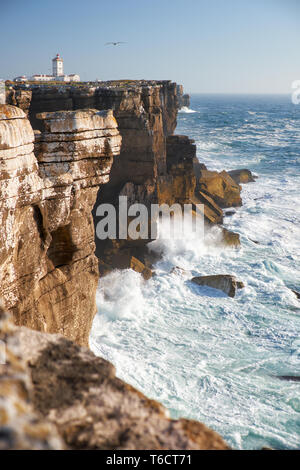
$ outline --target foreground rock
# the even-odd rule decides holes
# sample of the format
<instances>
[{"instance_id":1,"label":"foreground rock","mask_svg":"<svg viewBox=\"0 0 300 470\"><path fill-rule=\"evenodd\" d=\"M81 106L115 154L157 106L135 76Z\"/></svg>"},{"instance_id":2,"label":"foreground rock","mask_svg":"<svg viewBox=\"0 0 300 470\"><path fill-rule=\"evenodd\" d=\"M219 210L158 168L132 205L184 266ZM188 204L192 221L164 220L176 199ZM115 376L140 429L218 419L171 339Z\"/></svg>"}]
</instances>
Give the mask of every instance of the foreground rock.
<instances>
[{"instance_id":1,"label":"foreground rock","mask_svg":"<svg viewBox=\"0 0 300 470\"><path fill-rule=\"evenodd\" d=\"M0 306L0 335L1 345L5 345L4 365L0 360L0 450L16 449L31 450L35 449L40 450L59 449L63 449L64 445L58 433L55 425L41 417L33 408L32 403L32 383L29 374L29 370L22 357L22 352L18 341L16 341L15 334L16 329L13 325L8 314L4 313Z\"/></svg>"},{"instance_id":2,"label":"foreground rock","mask_svg":"<svg viewBox=\"0 0 300 470\"><path fill-rule=\"evenodd\" d=\"M238 184L243 184L251 182L255 182L255 178L251 171L247 169L239 169L230 171L227 172L234 181Z\"/></svg>"},{"instance_id":3,"label":"foreground rock","mask_svg":"<svg viewBox=\"0 0 300 470\"><path fill-rule=\"evenodd\" d=\"M14 327L6 316L5 322L0 324L0 333L11 355L7 364L1 366L0 395L0 419L4 419L8 436L12 436L16 433L22 433L22 438L27 438L21 425L23 418L25 423L34 421L35 425L28 426L27 433L33 437L24 444L21 440L7 439L6 448L41 448L61 448L63 445L70 449L203 449L221 450L229 448L219 435L201 423L188 419L170 420L163 406L157 402L148 398L131 386L116 377L114 366L107 361L96 356L87 349L78 346L61 336L41 333L22 327ZM15 415L5 414L7 410L11 413L10 406L14 401ZM26 392L25 382L28 383L31 393ZM8 380L3 390L3 378Z\"/></svg>"},{"instance_id":4,"label":"foreground rock","mask_svg":"<svg viewBox=\"0 0 300 470\"><path fill-rule=\"evenodd\" d=\"M6 309L13 313L16 324L47 332L59 332L81 344L87 345L92 322L96 309L95 295L98 282L98 261L94 253L94 226L91 212L94 205L99 187L108 181L114 154L119 155L121 142L116 121L111 111L100 112L96 110L46 113L39 115L41 132L34 134L30 123L21 109L7 105L0 105L0 216L1 229L0 238L0 294Z\"/></svg>"},{"instance_id":5,"label":"foreground rock","mask_svg":"<svg viewBox=\"0 0 300 470\"><path fill-rule=\"evenodd\" d=\"M206 286L217 289L222 291L230 297L234 297L237 289L243 288L244 286L242 282L236 280L235 276L229 275L211 275L209 276L200 276L192 278L191 281L201 286Z\"/></svg>"}]
</instances>

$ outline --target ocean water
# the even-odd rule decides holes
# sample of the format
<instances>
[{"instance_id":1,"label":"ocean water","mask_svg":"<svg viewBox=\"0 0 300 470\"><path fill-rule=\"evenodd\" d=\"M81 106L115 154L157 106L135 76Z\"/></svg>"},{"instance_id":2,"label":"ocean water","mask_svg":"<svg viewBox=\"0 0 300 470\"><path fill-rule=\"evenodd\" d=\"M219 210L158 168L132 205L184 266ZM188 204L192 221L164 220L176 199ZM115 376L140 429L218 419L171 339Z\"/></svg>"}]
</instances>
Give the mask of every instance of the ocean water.
<instances>
[{"instance_id":1,"label":"ocean water","mask_svg":"<svg viewBox=\"0 0 300 470\"><path fill-rule=\"evenodd\" d=\"M300 302L290 289L300 290L299 266L300 254L300 215L299 204L300 180L300 106L293 105L288 96L221 96L193 95L190 107L179 113L176 133L185 134L194 139L197 145L197 157L212 170L248 168L258 176L257 182L244 185L242 190L243 206L232 216L225 218L225 227L240 233L242 246L239 250L224 248L213 244L217 235L214 229L206 242L192 240L154 241L150 249L163 249L163 258L156 266L157 275L147 282L142 280L140 275L130 270L114 272L101 280L97 294L98 314L95 318L90 339L91 350L115 364L118 376L135 386L147 395L162 402L174 418L182 416L199 420L219 432L232 447L239 449L257 449L268 446L278 449L300 449L300 383L280 380L279 375L300 375ZM193 285L189 280L192 276L219 273L235 274L246 286L232 299L213 289ZM187 271L169 272L177 265Z\"/></svg>"}]
</instances>

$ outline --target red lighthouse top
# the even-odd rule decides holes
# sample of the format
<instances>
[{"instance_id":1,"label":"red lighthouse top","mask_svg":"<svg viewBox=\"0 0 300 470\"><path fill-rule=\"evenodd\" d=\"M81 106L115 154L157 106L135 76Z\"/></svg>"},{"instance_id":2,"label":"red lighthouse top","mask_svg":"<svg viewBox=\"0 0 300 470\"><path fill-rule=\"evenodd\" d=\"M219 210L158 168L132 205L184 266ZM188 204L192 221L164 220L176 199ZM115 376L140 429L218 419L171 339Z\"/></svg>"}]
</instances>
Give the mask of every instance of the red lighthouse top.
<instances>
[{"instance_id":1,"label":"red lighthouse top","mask_svg":"<svg viewBox=\"0 0 300 470\"><path fill-rule=\"evenodd\" d=\"M53 60L62 60L62 59L59 54L58 52Z\"/></svg>"}]
</instances>

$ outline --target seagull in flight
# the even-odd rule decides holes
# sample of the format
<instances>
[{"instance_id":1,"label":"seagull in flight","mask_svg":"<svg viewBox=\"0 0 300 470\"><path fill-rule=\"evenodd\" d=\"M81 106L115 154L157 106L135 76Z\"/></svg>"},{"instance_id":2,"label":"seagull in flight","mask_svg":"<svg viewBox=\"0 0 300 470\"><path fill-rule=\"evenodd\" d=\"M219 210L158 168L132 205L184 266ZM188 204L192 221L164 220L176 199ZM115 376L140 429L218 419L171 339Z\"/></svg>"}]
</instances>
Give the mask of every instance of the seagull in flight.
<instances>
[{"instance_id":1,"label":"seagull in flight","mask_svg":"<svg viewBox=\"0 0 300 470\"><path fill-rule=\"evenodd\" d=\"M117 42L108 42L104 45L112 45L116 46L120 44L124 44L127 42L119 41Z\"/></svg>"}]
</instances>

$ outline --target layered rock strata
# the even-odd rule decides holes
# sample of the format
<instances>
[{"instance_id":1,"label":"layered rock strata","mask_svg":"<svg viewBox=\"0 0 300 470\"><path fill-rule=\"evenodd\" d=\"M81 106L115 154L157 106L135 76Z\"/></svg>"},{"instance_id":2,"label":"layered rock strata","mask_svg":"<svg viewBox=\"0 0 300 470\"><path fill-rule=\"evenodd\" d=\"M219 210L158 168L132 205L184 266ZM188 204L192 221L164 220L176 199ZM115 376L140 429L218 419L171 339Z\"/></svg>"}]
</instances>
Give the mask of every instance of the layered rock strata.
<instances>
[{"instance_id":1,"label":"layered rock strata","mask_svg":"<svg viewBox=\"0 0 300 470\"><path fill-rule=\"evenodd\" d=\"M240 194L241 188L231 177L225 170L219 173L215 171L202 170L198 182L198 187L199 191L208 195L213 198L216 204L218 204L221 208L241 206L242 204L242 200Z\"/></svg>"},{"instance_id":2,"label":"layered rock strata","mask_svg":"<svg viewBox=\"0 0 300 470\"><path fill-rule=\"evenodd\" d=\"M91 325L96 310L95 296L98 280L98 264L94 252L94 226L91 212L94 205L99 187L108 181L113 158L120 153L121 138L117 129L117 123L111 111L100 112L96 110L50 113L44 113L39 116L42 132L37 133L34 149L34 134L30 123L21 109L7 105L0 105L0 218L2 230L0 236L0 295L6 308L13 313L16 324L23 325L42 331L61 333L81 344L87 344Z\"/></svg>"},{"instance_id":3,"label":"layered rock strata","mask_svg":"<svg viewBox=\"0 0 300 470\"><path fill-rule=\"evenodd\" d=\"M89 107L100 109L113 109L122 139L121 156L113 162L109 182L98 197L95 208L103 202L113 203L118 211L118 195L128 196L128 205L137 202L142 203L149 207L151 203L181 203L204 204L204 218L210 224L222 223L223 219L222 207L241 206L240 187L226 172L219 173L207 171L205 165L199 163L196 157L196 148L192 140L185 136L173 135L175 129L178 109L183 105L183 87L169 81L141 81L120 80L99 83L97 87L85 86L80 87L64 86L57 87L41 86L32 86L32 97L29 109L29 118L36 129L41 127L35 113L43 111L68 110ZM120 242L102 241L95 238L98 259L110 264L111 257L123 250L145 262L145 243L137 243L130 240ZM94 210L93 217L96 226L98 219Z\"/></svg>"}]
</instances>

